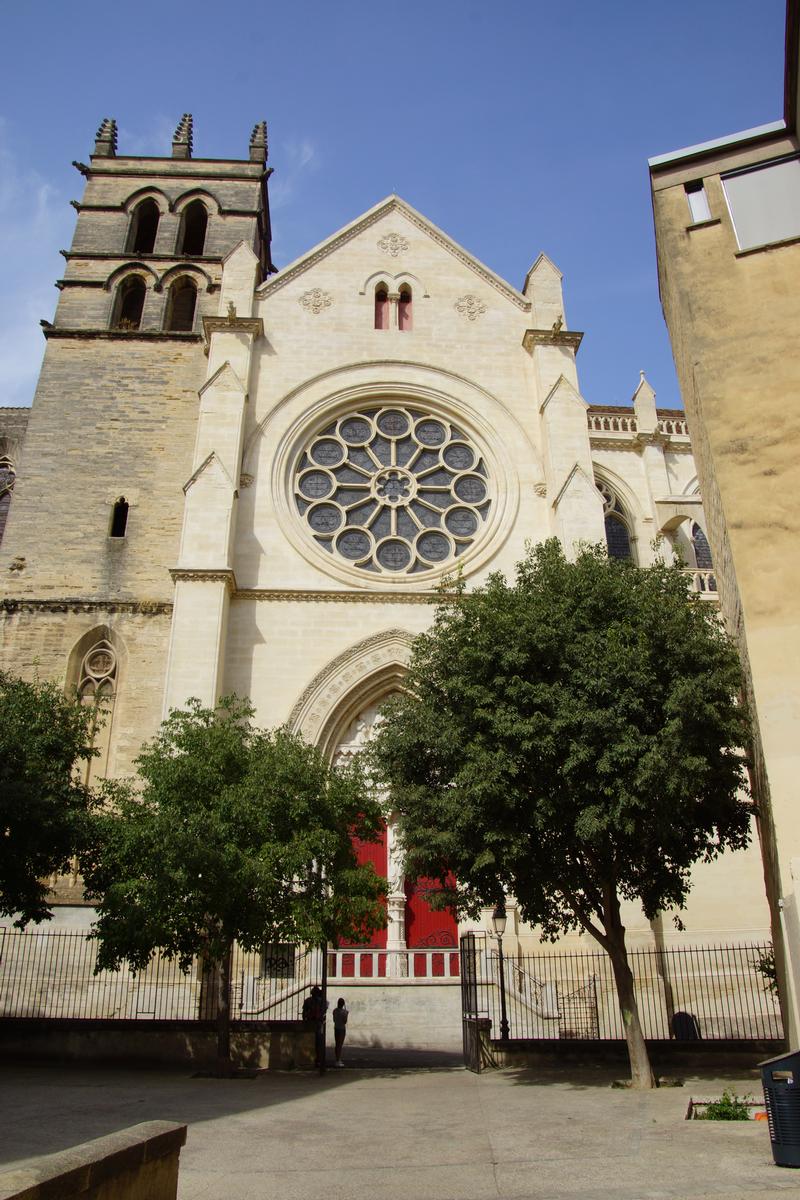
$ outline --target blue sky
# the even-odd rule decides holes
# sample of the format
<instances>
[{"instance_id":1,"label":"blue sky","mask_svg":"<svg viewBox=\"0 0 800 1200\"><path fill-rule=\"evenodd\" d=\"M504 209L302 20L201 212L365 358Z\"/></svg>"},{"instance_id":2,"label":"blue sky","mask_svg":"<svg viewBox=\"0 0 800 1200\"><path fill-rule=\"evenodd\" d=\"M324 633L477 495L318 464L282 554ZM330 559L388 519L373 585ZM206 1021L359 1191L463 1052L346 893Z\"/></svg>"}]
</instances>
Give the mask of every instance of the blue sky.
<instances>
[{"instance_id":1,"label":"blue sky","mask_svg":"<svg viewBox=\"0 0 800 1200\"><path fill-rule=\"evenodd\" d=\"M0 351L5 373L0 405L30 403L43 350L39 319L52 317L63 261L57 251L69 245L82 181L69 163L88 157L100 118L114 115L120 127L119 153L168 153L172 132L183 110L194 113L196 157L246 157L251 125L265 117L269 125L275 262L282 266L394 190L517 287L541 249L563 270L568 324L586 333L578 361L582 390L589 403L627 403L643 368L663 406L678 406L680 399L658 297L646 158L782 117L784 0L574 0L566 5L547 0L409 0L389 5L362 0L176 4L139 0L134 4L24 0L3 5L0 26L4 50L0 87Z\"/></svg>"}]
</instances>

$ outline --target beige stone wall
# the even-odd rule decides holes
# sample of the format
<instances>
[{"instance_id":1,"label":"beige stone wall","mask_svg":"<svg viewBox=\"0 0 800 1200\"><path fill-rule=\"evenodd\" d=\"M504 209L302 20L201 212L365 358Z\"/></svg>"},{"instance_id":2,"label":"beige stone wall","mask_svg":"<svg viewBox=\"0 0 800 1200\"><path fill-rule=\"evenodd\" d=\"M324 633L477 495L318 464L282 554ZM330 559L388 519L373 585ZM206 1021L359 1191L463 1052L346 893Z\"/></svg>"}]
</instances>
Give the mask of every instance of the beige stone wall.
<instances>
[{"instance_id":1,"label":"beige stone wall","mask_svg":"<svg viewBox=\"0 0 800 1200\"><path fill-rule=\"evenodd\" d=\"M205 364L200 343L171 342L157 345L139 340L102 341L59 338L49 341L26 436L25 465L17 483L0 556L0 577L6 595L33 597L79 597L169 600L173 591L167 569L176 562L183 509L183 485L189 474L198 400ZM108 538L113 502L123 494L131 505L125 539ZM25 558L24 569L9 573L8 568L15 557Z\"/></svg>"},{"instance_id":2,"label":"beige stone wall","mask_svg":"<svg viewBox=\"0 0 800 1200\"><path fill-rule=\"evenodd\" d=\"M23 601L7 602L0 616L0 669L9 670L26 678L53 679L67 687L73 680L79 664L75 665L73 653L79 642L96 629L99 639L110 631L118 651L119 663L109 774L113 776L133 774L135 758L143 742L156 732L162 716L161 709L171 617L171 604L151 605L144 603L117 606L76 602L41 605Z\"/></svg>"},{"instance_id":3,"label":"beige stone wall","mask_svg":"<svg viewBox=\"0 0 800 1200\"><path fill-rule=\"evenodd\" d=\"M797 286L800 246L796 243L739 252L721 180L724 172L797 151L796 139L778 138L760 145L730 146L691 162L676 160L652 170L661 295L692 435L726 621L740 642L757 726L753 777L761 813L760 828L776 940L781 950L779 899L793 894L791 863L800 846L800 814L795 793L798 770L797 732L800 713L800 559L797 552L800 517L795 499L800 481L797 447L800 436L800 362L791 347L800 309ZM711 211L711 221L692 225L683 184L703 179ZM787 944L795 959L796 989L800 984L800 950Z\"/></svg>"}]
</instances>

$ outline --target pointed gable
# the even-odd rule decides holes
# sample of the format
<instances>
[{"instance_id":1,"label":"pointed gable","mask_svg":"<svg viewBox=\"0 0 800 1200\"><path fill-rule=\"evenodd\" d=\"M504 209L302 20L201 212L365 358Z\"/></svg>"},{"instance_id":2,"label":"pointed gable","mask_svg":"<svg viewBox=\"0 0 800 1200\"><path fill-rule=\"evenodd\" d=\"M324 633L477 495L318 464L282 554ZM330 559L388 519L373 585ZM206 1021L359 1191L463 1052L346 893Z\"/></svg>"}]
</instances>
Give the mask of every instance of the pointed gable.
<instances>
[{"instance_id":1,"label":"pointed gable","mask_svg":"<svg viewBox=\"0 0 800 1200\"><path fill-rule=\"evenodd\" d=\"M466 268L480 283L498 293L523 312L530 312L530 300L476 258L410 205L398 196L391 195L374 207L271 277L257 289L257 295L262 298L272 296L287 284L294 281L337 251L375 226L396 215L435 243ZM408 246L404 233L387 227L383 230L378 244L387 264L387 271L393 273Z\"/></svg>"}]
</instances>

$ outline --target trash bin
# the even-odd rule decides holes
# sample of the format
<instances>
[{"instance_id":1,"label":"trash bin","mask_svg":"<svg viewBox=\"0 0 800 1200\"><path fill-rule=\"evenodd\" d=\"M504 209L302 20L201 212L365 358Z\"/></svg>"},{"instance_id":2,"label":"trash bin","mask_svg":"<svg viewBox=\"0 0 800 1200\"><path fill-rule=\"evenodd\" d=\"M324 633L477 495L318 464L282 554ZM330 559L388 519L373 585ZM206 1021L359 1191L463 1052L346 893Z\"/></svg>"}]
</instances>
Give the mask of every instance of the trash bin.
<instances>
[{"instance_id":1,"label":"trash bin","mask_svg":"<svg viewBox=\"0 0 800 1200\"><path fill-rule=\"evenodd\" d=\"M760 1062L766 1110L775 1165L800 1168L800 1050Z\"/></svg>"}]
</instances>

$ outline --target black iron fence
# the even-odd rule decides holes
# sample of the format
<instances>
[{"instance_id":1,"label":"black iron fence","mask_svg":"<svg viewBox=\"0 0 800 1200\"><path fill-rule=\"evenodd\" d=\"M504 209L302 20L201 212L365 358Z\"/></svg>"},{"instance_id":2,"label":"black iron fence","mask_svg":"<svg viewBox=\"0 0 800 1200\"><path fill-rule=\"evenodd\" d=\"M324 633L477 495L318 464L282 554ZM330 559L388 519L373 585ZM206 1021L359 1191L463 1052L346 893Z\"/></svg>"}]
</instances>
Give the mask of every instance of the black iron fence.
<instances>
[{"instance_id":1,"label":"black iron fence","mask_svg":"<svg viewBox=\"0 0 800 1200\"><path fill-rule=\"evenodd\" d=\"M647 1039L706 1040L772 1040L784 1037L778 1000L760 966L772 949L768 943L745 944L630 950L629 957L644 1034ZM509 953L505 948L503 982L510 1039L580 1039L620 1040L624 1033L610 960L604 952L568 952L527 955ZM496 938L478 932L462 937L462 995L464 1018L491 1020L491 1038L500 1038L501 1004L501 980Z\"/></svg>"},{"instance_id":2,"label":"black iron fence","mask_svg":"<svg viewBox=\"0 0 800 1200\"><path fill-rule=\"evenodd\" d=\"M98 944L79 931L22 931L0 927L0 1017L39 1019L199 1020L216 1016L217 977L214 970L197 958L188 973L183 973L175 962L156 955L144 971L135 972L129 969L96 972ZM304 950L289 944L275 944L253 954L234 946L231 973L231 1018L242 1021L283 1021L300 1019L303 999L312 985L319 982L322 967L320 950Z\"/></svg>"}]
</instances>

